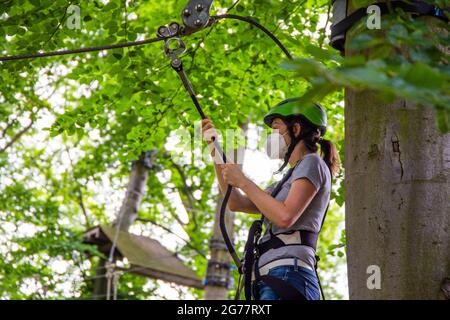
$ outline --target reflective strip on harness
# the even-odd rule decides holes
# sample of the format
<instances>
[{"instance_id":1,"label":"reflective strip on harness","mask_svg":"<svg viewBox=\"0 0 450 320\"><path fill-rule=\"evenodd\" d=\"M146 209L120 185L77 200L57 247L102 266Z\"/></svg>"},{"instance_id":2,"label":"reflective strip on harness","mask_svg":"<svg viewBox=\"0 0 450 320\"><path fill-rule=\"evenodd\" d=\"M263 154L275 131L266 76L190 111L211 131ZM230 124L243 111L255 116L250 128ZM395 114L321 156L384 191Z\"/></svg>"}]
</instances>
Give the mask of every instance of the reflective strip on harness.
<instances>
[{"instance_id":1,"label":"reflective strip on harness","mask_svg":"<svg viewBox=\"0 0 450 320\"><path fill-rule=\"evenodd\" d=\"M292 245L305 245L310 247L316 250L318 235L317 233L312 232L304 230L297 230L290 233L275 234L270 237L270 239L262 243L256 245L258 252L259 256L261 256L269 250L287 246Z\"/></svg>"},{"instance_id":2,"label":"reflective strip on harness","mask_svg":"<svg viewBox=\"0 0 450 320\"><path fill-rule=\"evenodd\" d=\"M300 267L306 268L312 271L314 271L308 264L301 260L297 258L283 258L285 259L280 259L273 261L270 262L259 268L259 271L260 275L265 275L269 273L270 269L280 266L294 266L296 265Z\"/></svg>"}]
</instances>

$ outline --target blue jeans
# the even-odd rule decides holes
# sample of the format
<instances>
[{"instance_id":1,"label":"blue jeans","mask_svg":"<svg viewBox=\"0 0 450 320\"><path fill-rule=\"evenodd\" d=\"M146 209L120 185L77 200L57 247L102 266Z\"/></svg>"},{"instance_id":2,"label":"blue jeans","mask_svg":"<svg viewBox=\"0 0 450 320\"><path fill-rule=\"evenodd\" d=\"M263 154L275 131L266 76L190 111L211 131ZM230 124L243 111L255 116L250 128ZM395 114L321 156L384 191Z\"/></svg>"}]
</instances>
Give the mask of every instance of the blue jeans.
<instances>
[{"instance_id":1,"label":"blue jeans","mask_svg":"<svg viewBox=\"0 0 450 320\"><path fill-rule=\"evenodd\" d=\"M268 275L282 279L292 285L304 295L307 300L320 300L320 291L317 277L314 272L309 269L298 266L296 271L294 266L288 265L290 266L280 266L270 269ZM267 285L261 282L255 284L255 290L258 290L260 300L280 300L279 296Z\"/></svg>"}]
</instances>

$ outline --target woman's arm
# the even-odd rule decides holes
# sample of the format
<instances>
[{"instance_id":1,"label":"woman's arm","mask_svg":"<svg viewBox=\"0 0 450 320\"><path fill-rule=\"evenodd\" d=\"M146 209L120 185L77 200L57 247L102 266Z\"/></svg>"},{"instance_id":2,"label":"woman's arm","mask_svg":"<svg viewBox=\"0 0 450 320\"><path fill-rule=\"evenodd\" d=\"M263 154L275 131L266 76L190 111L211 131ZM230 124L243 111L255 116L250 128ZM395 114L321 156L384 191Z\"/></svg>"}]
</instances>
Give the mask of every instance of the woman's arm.
<instances>
[{"instance_id":1,"label":"woman's arm","mask_svg":"<svg viewBox=\"0 0 450 320\"><path fill-rule=\"evenodd\" d=\"M289 228L296 222L309 204L317 192L315 186L307 178L301 178L293 182L290 189L287 197L284 202L277 200L258 187L257 185L243 175L239 168L235 165L229 164L223 164L221 167L224 181L233 185L241 189L265 217L281 228Z\"/></svg>"},{"instance_id":2,"label":"woman's arm","mask_svg":"<svg viewBox=\"0 0 450 320\"><path fill-rule=\"evenodd\" d=\"M317 192L313 184L307 178L302 178L293 182L290 189L287 197L284 202L279 201L269 195L262 190L251 181L249 180L240 187L246 193L249 198L260 210L263 215L279 227L282 228L289 228L296 222L309 204Z\"/></svg>"},{"instance_id":3,"label":"woman's arm","mask_svg":"<svg viewBox=\"0 0 450 320\"><path fill-rule=\"evenodd\" d=\"M212 137L217 137L215 129L212 123L209 119L203 119L202 122L202 133L205 140L212 150L211 154L213 161L217 178L222 195L225 195L228 185L229 184L224 181L222 171L219 164L215 160L215 151L212 144ZM228 202L228 208L232 211L236 211L250 213L261 213L258 209L254 204L248 197L235 188L233 189Z\"/></svg>"},{"instance_id":4,"label":"woman's arm","mask_svg":"<svg viewBox=\"0 0 450 320\"><path fill-rule=\"evenodd\" d=\"M234 188L233 189L228 202L228 206L229 210L242 212L249 213L260 213L259 209L255 205L246 195L241 193L238 189ZM228 185L223 179L222 172L220 166L216 163L214 163L215 170L219 185L222 195L225 195Z\"/></svg>"}]
</instances>

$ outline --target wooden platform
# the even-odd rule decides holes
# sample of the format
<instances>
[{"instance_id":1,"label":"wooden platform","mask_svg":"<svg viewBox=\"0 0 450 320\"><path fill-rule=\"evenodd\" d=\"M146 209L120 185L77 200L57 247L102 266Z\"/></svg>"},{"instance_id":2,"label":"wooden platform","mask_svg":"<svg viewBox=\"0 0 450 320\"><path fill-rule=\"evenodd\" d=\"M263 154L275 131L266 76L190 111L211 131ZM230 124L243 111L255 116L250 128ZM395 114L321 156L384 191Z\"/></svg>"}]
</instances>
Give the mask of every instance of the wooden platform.
<instances>
[{"instance_id":1,"label":"wooden platform","mask_svg":"<svg viewBox=\"0 0 450 320\"><path fill-rule=\"evenodd\" d=\"M192 270L188 267L173 253L160 244L159 242L150 238L119 231L114 257L119 260L126 258L131 265L129 269L125 269L129 272L186 286L202 289L204 288L201 278ZM84 238L84 242L90 244L96 245L101 253L102 252L108 257L116 231L113 227L100 225L86 231Z\"/></svg>"}]
</instances>

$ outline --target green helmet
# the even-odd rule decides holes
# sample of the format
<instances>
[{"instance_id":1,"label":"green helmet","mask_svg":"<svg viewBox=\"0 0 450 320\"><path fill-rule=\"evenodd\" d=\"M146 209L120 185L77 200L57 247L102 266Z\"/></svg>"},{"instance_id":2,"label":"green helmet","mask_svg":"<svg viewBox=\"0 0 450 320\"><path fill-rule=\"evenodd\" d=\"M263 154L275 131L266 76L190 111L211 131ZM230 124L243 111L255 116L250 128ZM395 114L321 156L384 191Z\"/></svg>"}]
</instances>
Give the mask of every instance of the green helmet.
<instances>
[{"instance_id":1,"label":"green helmet","mask_svg":"<svg viewBox=\"0 0 450 320\"><path fill-rule=\"evenodd\" d=\"M313 124L319 127L327 127L327 118L326 113L323 107L319 103L314 103L310 105L302 106L299 103L300 98L291 98L283 101L279 103L274 107L264 116L264 123L270 127L272 122L274 118L280 118L285 119L291 116L297 116L302 115L309 121Z\"/></svg>"}]
</instances>

